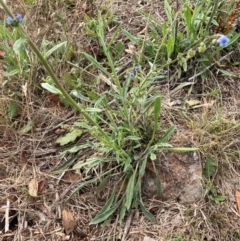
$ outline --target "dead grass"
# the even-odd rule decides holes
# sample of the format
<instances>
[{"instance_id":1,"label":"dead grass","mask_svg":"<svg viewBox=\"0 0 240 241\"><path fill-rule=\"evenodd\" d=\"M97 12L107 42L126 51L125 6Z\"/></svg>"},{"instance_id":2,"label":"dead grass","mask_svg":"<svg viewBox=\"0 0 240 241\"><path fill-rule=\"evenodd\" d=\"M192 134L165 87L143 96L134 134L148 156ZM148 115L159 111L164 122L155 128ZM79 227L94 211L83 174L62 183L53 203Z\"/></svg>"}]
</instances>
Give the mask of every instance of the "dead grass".
<instances>
[{"instance_id":1,"label":"dead grass","mask_svg":"<svg viewBox=\"0 0 240 241\"><path fill-rule=\"evenodd\" d=\"M164 100L163 117L167 124L175 124L182 135L188 136L193 144L201 148L201 160L203 165L207 155L211 155L217 161L217 172L212 182L220 194L226 197L226 201L220 204L216 204L209 199L206 193L199 202L186 205L181 204L173 200L163 202L154 197L145 199L145 204L155 215L157 220L155 224L149 223L138 210L133 210L133 216L126 239L130 241L147 240L154 241L177 240L178 237L185 241L233 241L240 240L239 215L236 205L235 189L240 189L239 161L240 155L240 126L239 122L240 94L240 87L238 78L232 78L214 74L204 85L197 84L188 99L198 99L203 106L191 108L185 104L186 96L186 90L180 91ZM29 118L36 124L29 135L20 135L13 123L4 118L10 98L3 90L1 98L0 141L1 160L0 165L0 226L2 230L6 222L3 218L7 201L10 200L10 232L0 234L0 240L68 240L63 230L61 218L61 211L64 206L63 201L80 182L63 183L64 176L49 175L49 171L60 164L59 153L63 149L54 143L59 135L57 131L61 129L61 123L69 124L82 117L66 107L61 106L34 89L33 83L39 83L41 75L37 73L41 66L35 66L35 72L31 80L24 80L12 84L21 89L23 83L27 82L31 83L26 96L18 101L19 112L16 120L20 122L21 127ZM71 6L67 2L55 1L37 1L36 6L29 8L25 6L23 1L19 0L11 5L15 12L19 12L27 16L28 20L27 28L36 43L40 44L44 36L54 42L65 39L77 46L77 52L84 51L96 54L97 42L86 35L81 26L84 20L84 11L93 14L88 4L77 1ZM75 230L71 236L70 240L121 240L125 227L117 224L118 217L104 229L100 226L88 226L89 222L103 205L111 191L111 186L107 186L106 190L97 196L94 192L94 186L89 186L73 197L65 207L73 213L77 223ZM139 11L147 11L153 7L153 13L156 18L162 19L162 3L158 1L153 2L147 1L127 2L123 1L107 2L102 2L93 7L111 8L114 14L121 22L124 27L134 35L142 34L145 27L144 23L141 19ZM34 178L46 182L38 198L33 198L28 193L29 181ZM57 71L59 76L63 76L71 69L67 63L60 63L52 67ZM220 94L211 96L213 89L220 89ZM84 152L82 158L92 156L92 152ZM166 84L163 88L168 95L170 87ZM208 181L203 178L202 182L205 186ZM85 136L81 141L88 140L89 136ZM81 181L82 175L78 173Z\"/></svg>"}]
</instances>

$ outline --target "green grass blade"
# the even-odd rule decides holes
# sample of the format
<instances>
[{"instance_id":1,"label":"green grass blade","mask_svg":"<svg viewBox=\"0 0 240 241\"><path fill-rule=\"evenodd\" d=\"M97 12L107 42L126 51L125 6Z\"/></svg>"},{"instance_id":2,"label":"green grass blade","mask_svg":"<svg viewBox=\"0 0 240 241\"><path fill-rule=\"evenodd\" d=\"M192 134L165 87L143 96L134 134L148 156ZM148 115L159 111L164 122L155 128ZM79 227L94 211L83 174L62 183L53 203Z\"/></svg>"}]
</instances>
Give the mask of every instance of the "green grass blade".
<instances>
[{"instance_id":1,"label":"green grass blade","mask_svg":"<svg viewBox=\"0 0 240 241\"><path fill-rule=\"evenodd\" d=\"M132 203L134 190L135 180L137 168L136 168L134 172L130 178L127 186L125 194L126 194L126 198L125 205L128 211L130 208Z\"/></svg>"},{"instance_id":2,"label":"green grass blade","mask_svg":"<svg viewBox=\"0 0 240 241\"><path fill-rule=\"evenodd\" d=\"M50 172L51 174L55 174L62 173L64 171L66 171L69 166L77 159L79 155L75 155L77 156L74 156L58 167L54 169L51 171Z\"/></svg>"},{"instance_id":3,"label":"green grass blade","mask_svg":"<svg viewBox=\"0 0 240 241\"><path fill-rule=\"evenodd\" d=\"M65 41L63 42L58 44L54 46L54 47L47 51L46 55L44 56L47 58L52 54L58 50L59 49L63 47L66 48L67 44L67 41Z\"/></svg>"},{"instance_id":4,"label":"green grass blade","mask_svg":"<svg viewBox=\"0 0 240 241\"><path fill-rule=\"evenodd\" d=\"M109 74L107 70L96 60L90 55L86 53L83 53L84 57L91 63L105 74L108 76L109 76Z\"/></svg>"},{"instance_id":5,"label":"green grass blade","mask_svg":"<svg viewBox=\"0 0 240 241\"><path fill-rule=\"evenodd\" d=\"M144 205L140 202L139 202L141 209L143 213L148 220L152 222L156 222L156 220L153 214L151 213L147 210L146 209Z\"/></svg>"},{"instance_id":6,"label":"green grass blade","mask_svg":"<svg viewBox=\"0 0 240 241\"><path fill-rule=\"evenodd\" d=\"M168 129L161 138L160 137L159 143L161 143L164 142L162 143L166 142L166 141L176 129L176 127L174 126L172 126L169 128Z\"/></svg>"}]
</instances>

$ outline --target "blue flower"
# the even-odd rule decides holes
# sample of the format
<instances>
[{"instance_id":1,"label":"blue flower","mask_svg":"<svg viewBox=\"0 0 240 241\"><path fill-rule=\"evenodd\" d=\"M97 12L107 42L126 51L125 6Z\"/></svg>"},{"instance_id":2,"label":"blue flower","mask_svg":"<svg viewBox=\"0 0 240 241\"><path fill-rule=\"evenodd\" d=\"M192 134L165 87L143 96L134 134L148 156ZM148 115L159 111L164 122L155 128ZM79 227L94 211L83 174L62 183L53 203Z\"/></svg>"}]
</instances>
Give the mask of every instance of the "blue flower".
<instances>
[{"instance_id":1,"label":"blue flower","mask_svg":"<svg viewBox=\"0 0 240 241\"><path fill-rule=\"evenodd\" d=\"M221 36L220 36L218 40L217 40L220 46L223 47L227 45L228 45L228 44L230 40L227 36L223 35Z\"/></svg>"},{"instance_id":2,"label":"blue flower","mask_svg":"<svg viewBox=\"0 0 240 241\"><path fill-rule=\"evenodd\" d=\"M135 75L134 71L133 73L132 71L129 75L130 78L133 78Z\"/></svg>"},{"instance_id":3,"label":"blue flower","mask_svg":"<svg viewBox=\"0 0 240 241\"><path fill-rule=\"evenodd\" d=\"M21 14L17 14L16 18L18 22L22 22L23 20L23 18Z\"/></svg>"},{"instance_id":4,"label":"blue flower","mask_svg":"<svg viewBox=\"0 0 240 241\"><path fill-rule=\"evenodd\" d=\"M6 17L8 18L6 20L7 24L11 24L13 21L14 20L10 17Z\"/></svg>"}]
</instances>

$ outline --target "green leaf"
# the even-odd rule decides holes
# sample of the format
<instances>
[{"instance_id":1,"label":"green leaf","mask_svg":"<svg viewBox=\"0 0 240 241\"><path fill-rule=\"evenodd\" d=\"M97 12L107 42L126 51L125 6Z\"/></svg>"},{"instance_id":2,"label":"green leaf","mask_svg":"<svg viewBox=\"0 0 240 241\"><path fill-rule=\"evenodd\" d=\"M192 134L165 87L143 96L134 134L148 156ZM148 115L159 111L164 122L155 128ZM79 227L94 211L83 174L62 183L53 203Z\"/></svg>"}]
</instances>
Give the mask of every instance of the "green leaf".
<instances>
[{"instance_id":1,"label":"green leaf","mask_svg":"<svg viewBox=\"0 0 240 241\"><path fill-rule=\"evenodd\" d=\"M170 23L171 25L173 22L172 9L168 2L168 0L165 0L164 3L165 12L167 16L168 20Z\"/></svg>"},{"instance_id":2,"label":"green leaf","mask_svg":"<svg viewBox=\"0 0 240 241\"><path fill-rule=\"evenodd\" d=\"M165 148L163 149L172 151L181 152L185 152L194 151L198 151L199 149L200 148L192 147L171 147L169 148Z\"/></svg>"},{"instance_id":3,"label":"green leaf","mask_svg":"<svg viewBox=\"0 0 240 241\"><path fill-rule=\"evenodd\" d=\"M109 76L109 74L107 70L94 58L90 55L86 53L83 53L84 57L91 63L105 74L108 76Z\"/></svg>"},{"instance_id":4,"label":"green leaf","mask_svg":"<svg viewBox=\"0 0 240 241\"><path fill-rule=\"evenodd\" d=\"M55 87L56 86L51 85L48 83L41 83L41 86L45 89L54 94L62 94L62 92Z\"/></svg>"},{"instance_id":5,"label":"green leaf","mask_svg":"<svg viewBox=\"0 0 240 241\"><path fill-rule=\"evenodd\" d=\"M204 173L205 177L209 178L213 176L214 175L216 170L214 158L213 160L212 157L208 156L206 160L206 162L204 168Z\"/></svg>"},{"instance_id":6,"label":"green leaf","mask_svg":"<svg viewBox=\"0 0 240 241\"><path fill-rule=\"evenodd\" d=\"M67 144L76 140L76 138L82 135L82 130L76 129L73 130L69 133L68 133L64 136L57 139L56 142L57 143L61 145L62 146L63 146Z\"/></svg>"},{"instance_id":7,"label":"green leaf","mask_svg":"<svg viewBox=\"0 0 240 241\"><path fill-rule=\"evenodd\" d=\"M115 187L110 197L106 203L103 207L98 213L95 217L94 220L96 217L96 220L98 216L103 214L107 211L110 210L111 207L115 198L116 192L116 190Z\"/></svg>"},{"instance_id":8,"label":"green leaf","mask_svg":"<svg viewBox=\"0 0 240 241\"><path fill-rule=\"evenodd\" d=\"M171 57L174 47L174 42L173 38L169 38L168 40L167 38L166 45L168 57L169 59Z\"/></svg>"},{"instance_id":9,"label":"green leaf","mask_svg":"<svg viewBox=\"0 0 240 241\"><path fill-rule=\"evenodd\" d=\"M122 57L120 56L122 55L125 48L124 43L122 41L118 41L116 45L115 44L116 58Z\"/></svg>"},{"instance_id":10,"label":"green leaf","mask_svg":"<svg viewBox=\"0 0 240 241\"><path fill-rule=\"evenodd\" d=\"M116 210L119 207L120 203L120 202L118 203L114 206L100 215L98 215L93 219L90 221L90 225L94 225L100 223L104 221L112 215Z\"/></svg>"},{"instance_id":11,"label":"green leaf","mask_svg":"<svg viewBox=\"0 0 240 241\"><path fill-rule=\"evenodd\" d=\"M125 35L132 43L137 44L139 43L139 39L134 36L131 34L126 30L121 30L123 31L123 35L124 33Z\"/></svg>"},{"instance_id":12,"label":"green leaf","mask_svg":"<svg viewBox=\"0 0 240 241\"><path fill-rule=\"evenodd\" d=\"M21 128L20 131L21 134L25 134L29 132L32 128L33 126L33 122L32 121L28 121L28 123Z\"/></svg>"},{"instance_id":13,"label":"green leaf","mask_svg":"<svg viewBox=\"0 0 240 241\"><path fill-rule=\"evenodd\" d=\"M144 205L140 202L139 202L141 209L143 213L148 220L152 222L156 222L156 220L153 214L151 213L147 210L146 209Z\"/></svg>"},{"instance_id":14,"label":"green leaf","mask_svg":"<svg viewBox=\"0 0 240 241\"><path fill-rule=\"evenodd\" d=\"M195 84L192 82L185 82L183 83L182 83L176 87L176 88L171 91L170 90L170 94L172 94L177 91L181 89L186 86Z\"/></svg>"},{"instance_id":15,"label":"green leaf","mask_svg":"<svg viewBox=\"0 0 240 241\"><path fill-rule=\"evenodd\" d=\"M163 142L167 142L166 141L176 129L176 126L171 126L164 134L161 138L160 137L159 143Z\"/></svg>"},{"instance_id":16,"label":"green leaf","mask_svg":"<svg viewBox=\"0 0 240 241\"><path fill-rule=\"evenodd\" d=\"M6 77L10 77L15 75L19 73L21 71L19 69L15 69L5 74Z\"/></svg>"},{"instance_id":17,"label":"green leaf","mask_svg":"<svg viewBox=\"0 0 240 241\"><path fill-rule=\"evenodd\" d=\"M129 210L131 206L133 197L134 187L135 183L135 179L137 168L136 168L134 172L131 176L128 182L128 184L125 192L126 196L125 207L126 205L127 210Z\"/></svg>"},{"instance_id":18,"label":"green leaf","mask_svg":"<svg viewBox=\"0 0 240 241\"><path fill-rule=\"evenodd\" d=\"M72 196L76 194L78 192L85 186L91 183L96 182L96 178L92 179L91 179L82 183L74 189L74 190L71 194L67 199L65 202L66 203L71 197L72 199Z\"/></svg>"},{"instance_id":19,"label":"green leaf","mask_svg":"<svg viewBox=\"0 0 240 241\"><path fill-rule=\"evenodd\" d=\"M214 201L217 203L219 203L225 201L226 199L224 196L218 195L214 197Z\"/></svg>"},{"instance_id":20,"label":"green leaf","mask_svg":"<svg viewBox=\"0 0 240 241\"><path fill-rule=\"evenodd\" d=\"M61 48L64 47L66 48L67 44L67 41L65 41L56 45L48 51L47 52L45 56L47 58L56 51Z\"/></svg>"},{"instance_id":21,"label":"green leaf","mask_svg":"<svg viewBox=\"0 0 240 241\"><path fill-rule=\"evenodd\" d=\"M26 41L26 39L20 38L14 43L13 47L13 51L18 55L20 55L21 49Z\"/></svg>"},{"instance_id":22,"label":"green leaf","mask_svg":"<svg viewBox=\"0 0 240 241\"><path fill-rule=\"evenodd\" d=\"M16 116L17 112L17 106L15 101L11 101L9 104L8 109L8 116L10 119L11 120Z\"/></svg>"},{"instance_id":23,"label":"green leaf","mask_svg":"<svg viewBox=\"0 0 240 241\"><path fill-rule=\"evenodd\" d=\"M65 156L66 154L71 153L75 153L79 151L80 150L88 148L92 148L93 146L93 144L89 143L85 143L87 144L78 145L74 146L71 148L60 153L60 156L61 158Z\"/></svg>"},{"instance_id":24,"label":"green leaf","mask_svg":"<svg viewBox=\"0 0 240 241\"><path fill-rule=\"evenodd\" d=\"M78 91L76 90L72 90L70 94L73 95L73 96L78 98L84 101L89 102L91 103L92 101L87 97L83 95Z\"/></svg>"},{"instance_id":25,"label":"green leaf","mask_svg":"<svg viewBox=\"0 0 240 241\"><path fill-rule=\"evenodd\" d=\"M54 169L51 171L49 172L55 174L64 172L65 171L66 171L69 166L77 159L79 155L78 155L71 157L71 158L58 167Z\"/></svg>"},{"instance_id":26,"label":"green leaf","mask_svg":"<svg viewBox=\"0 0 240 241\"><path fill-rule=\"evenodd\" d=\"M187 37L190 38L191 30L192 13L192 10L189 8L190 7L186 5L185 8L184 15L187 27Z\"/></svg>"}]
</instances>

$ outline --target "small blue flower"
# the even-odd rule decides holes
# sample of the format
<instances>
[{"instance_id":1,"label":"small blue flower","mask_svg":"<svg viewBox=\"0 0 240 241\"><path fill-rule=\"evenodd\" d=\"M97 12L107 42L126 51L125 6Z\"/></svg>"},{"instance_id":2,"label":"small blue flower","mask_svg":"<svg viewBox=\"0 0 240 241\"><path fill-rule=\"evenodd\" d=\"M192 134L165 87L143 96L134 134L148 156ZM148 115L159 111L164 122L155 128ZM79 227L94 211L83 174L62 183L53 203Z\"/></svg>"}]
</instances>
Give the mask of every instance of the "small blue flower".
<instances>
[{"instance_id":1,"label":"small blue flower","mask_svg":"<svg viewBox=\"0 0 240 241\"><path fill-rule=\"evenodd\" d=\"M18 22L22 22L23 20L23 18L21 14L17 14L16 18Z\"/></svg>"},{"instance_id":2,"label":"small blue flower","mask_svg":"<svg viewBox=\"0 0 240 241\"><path fill-rule=\"evenodd\" d=\"M135 75L134 71L133 73L132 71L129 75L130 78L133 78Z\"/></svg>"},{"instance_id":3,"label":"small blue flower","mask_svg":"<svg viewBox=\"0 0 240 241\"><path fill-rule=\"evenodd\" d=\"M221 36L220 36L218 40L217 40L220 46L222 47L228 45L228 44L230 40L227 36L223 35Z\"/></svg>"},{"instance_id":4,"label":"small blue flower","mask_svg":"<svg viewBox=\"0 0 240 241\"><path fill-rule=\"evenodd\" d=\"M6 17L8 18L6 20L7 24L11 24L13 21L14 20L10 17Z\"/></svg>"}]
</instances>

